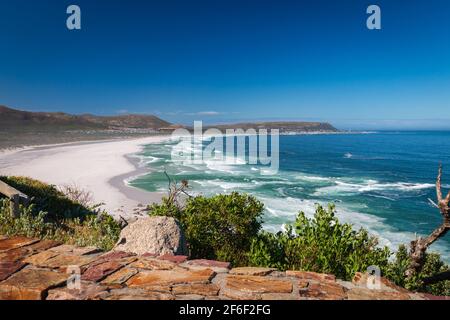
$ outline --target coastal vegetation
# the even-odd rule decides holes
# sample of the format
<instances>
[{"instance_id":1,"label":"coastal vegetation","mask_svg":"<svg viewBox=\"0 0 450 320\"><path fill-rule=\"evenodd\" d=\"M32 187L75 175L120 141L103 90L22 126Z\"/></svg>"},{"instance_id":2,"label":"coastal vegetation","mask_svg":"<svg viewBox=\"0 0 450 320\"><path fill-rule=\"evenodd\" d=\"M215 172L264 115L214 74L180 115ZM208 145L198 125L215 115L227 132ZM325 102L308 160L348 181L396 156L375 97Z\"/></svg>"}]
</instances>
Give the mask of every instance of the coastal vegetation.
<instances>
[{"instance_id":1,"label":"coastal vegetation","mask_svg":"<svg viewBox=\"0 0 450 320\"><path fill-rule=\"evenodd\" d=\"M317 205L315 215L308 218L303 212L299 212L296 220L276 234L262 230L264 206L260 201L251 195L234 192L229 194L221 194L210 197L200 196L190 196L187 192L188 184L186 180L179 185L171 182L169 195L159 204L154 204L148 207L150 215L167 216L178 219L187 239L191 258L213 259L231 262L233 266L252 266L273 267L282 270L300 270L334 274L344 280L351 280L356 272L366 272L370 265L380 268L381 274L395 283L410 290L426 292L439 295L450 295L450 281L426 282L430 279L450 270L436 253L424 252L422 265L412 277L406 277L407 271L413 262L406 246L401 246L395 254L389 248L380 246L376 237L371 236L365 229L355 230L351 224L342 223L337 219L333 204L327 208ZM121 230L119 223L106 213L99 210L97 205L92 205L89 194L73 186L60 189L32 179L20 177L0 177L1 180L31 196L30 206L20 206L20 215L14 218L10 213L8 199L0 199L0 234L8 236L19 235L54 240L64 243L82 246L95 246L105 250L111 250L117 241Z\"/></svg>"},{"instance_id":2,"label":"coastal vegetation","mask_svg":"<svg viewBox=\"0 0 450 320\"><path fill-rule=\"evenodd\" d=\"M450 295L450 281L427 283L427 279L449 271L449 267L441 260L439 254L424 252L422 265L412 277L407 276L407 271L413 261L405 246L401 246L395 253L387 247L380 246L376 237L372 236L364 229L355 230L351 224L341 223L335 215L335 206L330 204L328 208L317 205L314 217L308 218L303 212L299 212L296 221L291 225L285 226L285 230L274 234L262 230L264 204L252 196L235 192L208 197L201 196L191 197L187 192L188 184L185 180L179 185L170 179L169 196L164 198L161 204L154 204L149 207L149 214L169 216L179 220L185 232L192 258L204 258L228 261L235 266L249 266L272 267L282 270L300 270L334 274L344 280L351 280L356 272L366 272L368 267L375 266L380 270L381 274L395 283L410 290L427 292L438 295Z\"/></svg>"},{"instance_id":3,"label":"coastal vegetation","mask_svg":"<svg viewBox=\"0 0 450 320\"><path fill-rule=\"evenodd\" d=\"M120 232L120 226L112 217L105 212L99 211L98 205L89 203L89 194L72 187L62 188L66 193L53 186L26 177L0 177L0 179L31 197L31 202L29 206L20 206L20 213L18 217L13 217L10 213L9 199L0 198L0 234L8 236L20 235L30 237L53 240L63 243L81 246L94 246L106 250L112 249L118 239Z\"/></svg>"}]
</instances>

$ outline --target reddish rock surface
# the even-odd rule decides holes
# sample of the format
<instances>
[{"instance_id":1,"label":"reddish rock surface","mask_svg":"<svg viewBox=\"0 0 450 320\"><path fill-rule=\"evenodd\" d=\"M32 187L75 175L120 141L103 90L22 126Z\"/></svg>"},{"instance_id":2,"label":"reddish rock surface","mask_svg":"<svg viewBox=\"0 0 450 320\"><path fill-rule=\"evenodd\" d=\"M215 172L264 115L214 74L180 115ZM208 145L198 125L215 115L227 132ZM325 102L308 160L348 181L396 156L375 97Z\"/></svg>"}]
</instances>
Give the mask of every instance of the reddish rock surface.
<instances>
[{"instance_id":1,"label":"reddish rock surface","mask_svg":"<svg viewBox=\"0 0 450 320\"><path fill-rule=\"evenodd\" d=\"M372 280L367 274L357 273L352 282L336 280L333 275L299 271L280 272L274 269L249 267L229 269L230 263L203 259L187 260L186 256L167 255L158 257L148 254L141 256L119 251L114 251L103 254L96 248L80 248L68 245L59 245L55 242L17 237L8 238L0 235L0 299L13 300L19 299L78 300L199 300L226 299L280 300L310 300L314 299L335 300L386 300L443 299L447 298L410 292L393 284L385 278L380 278L378 289L370 289L367 284ZM78 285L79 289L67 288L67 282L69 277ZM73 274L74 269L79 273ZM66 269L72 273L66 273Z\"/></svg>"}]
</instances>

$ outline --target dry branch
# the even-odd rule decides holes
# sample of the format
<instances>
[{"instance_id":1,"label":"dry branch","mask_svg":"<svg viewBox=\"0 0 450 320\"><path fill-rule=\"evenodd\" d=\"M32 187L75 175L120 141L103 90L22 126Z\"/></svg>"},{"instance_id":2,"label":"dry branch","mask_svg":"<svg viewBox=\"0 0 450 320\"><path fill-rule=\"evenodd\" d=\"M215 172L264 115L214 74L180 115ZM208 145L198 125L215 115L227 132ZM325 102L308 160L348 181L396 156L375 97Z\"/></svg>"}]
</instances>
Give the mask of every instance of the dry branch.
<instances>
[{"instance_id":1,"label":"dry branch","mask_svg":"<svg viewBox=\"0 0 450 320\"><path fill-rule=\"evenodd\" d=\"M410 243L410 264L406 272L406 276L410 278L417 274L422 270L425 260L426 251L430 245L443 236L450 230L450 210L449 206L450 198L450 190L444 199L443 197L441 180L442 178L442 166L439 166L439 169L436 183L437 205L443 218L442 224L432 232L429 236L424 238L420 237Z\"/></svg>"}]
</instances>

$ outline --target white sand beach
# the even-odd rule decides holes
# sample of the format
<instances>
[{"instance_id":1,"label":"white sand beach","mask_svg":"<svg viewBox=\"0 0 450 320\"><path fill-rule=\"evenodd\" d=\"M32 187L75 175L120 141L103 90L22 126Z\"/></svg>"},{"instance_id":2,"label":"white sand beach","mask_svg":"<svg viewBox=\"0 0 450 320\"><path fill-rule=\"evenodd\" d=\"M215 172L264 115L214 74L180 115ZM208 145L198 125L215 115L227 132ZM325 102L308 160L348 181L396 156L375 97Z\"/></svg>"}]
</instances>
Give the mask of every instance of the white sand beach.
<instances>
[{"instance_id":1,"label":"white sand beach","mask_svg":"<svg viewBox=\"0 0 450 320\"><path fill-rule=\"evenodd\" d=\"M107 141L83 142L49 146L39 146L12 151L0 152L0 175L28 176L56 186L75 185L84 190L92 192L94 203L104 203L103 207L107 212L115 217L121 216L127 218L133 216L136 208L141 204L146 205L159 200L163 194L144 191L127 185L125 179L146 172L147 168L139 168L136 161L130 156L140 151L143 145L159 142L169 138L168 136L153 136L144 138Z\"/></svg>"}]
</instances>

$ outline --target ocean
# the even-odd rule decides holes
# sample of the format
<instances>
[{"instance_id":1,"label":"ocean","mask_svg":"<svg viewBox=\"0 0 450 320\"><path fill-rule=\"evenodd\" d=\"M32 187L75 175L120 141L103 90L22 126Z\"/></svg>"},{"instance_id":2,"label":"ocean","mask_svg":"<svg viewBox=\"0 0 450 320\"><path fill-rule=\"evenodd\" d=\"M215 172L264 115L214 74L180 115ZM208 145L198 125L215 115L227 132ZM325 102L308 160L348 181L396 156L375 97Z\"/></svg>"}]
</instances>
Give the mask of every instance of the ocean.
<instances>
[{"instance_id":1,"label":"ocean","mask_svg":"<svg viewBox=\"0 0 450 320\"><path fill-rule=\"evenodd\" d=\"M450 188L450 132L381 132L346 134L296 135L281 136L279 145L280 167L278 175L268 176L261 175L257 165L228 165L213 163L182 165L171 161L171 152L174 142L147 145L139 155L140 165L148 167L150 173L128 180L129 185L151 191L167 191L167 180L164 171L178 181L185 179L189 181L192 194L210 195L235 191L245 192L254 195L265 204L264 229L271 231L280 231L284 224L293 222L299 210L311 217L314 213L315 204L335 203L339 221L351 223L357 228L362 227L378 237L381 244L396 250L399 244L407 244L418 235L427 235L443 221L439 211L430 204L428 199L436 199L435 184L439 163L444 164L443 188ZM439 252L446 262L450 262L450 236L433 243L430 251Z\"/></svg>"}]
</instances>

